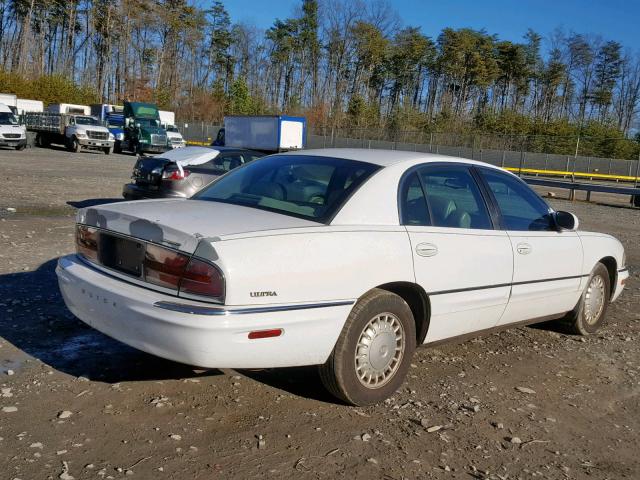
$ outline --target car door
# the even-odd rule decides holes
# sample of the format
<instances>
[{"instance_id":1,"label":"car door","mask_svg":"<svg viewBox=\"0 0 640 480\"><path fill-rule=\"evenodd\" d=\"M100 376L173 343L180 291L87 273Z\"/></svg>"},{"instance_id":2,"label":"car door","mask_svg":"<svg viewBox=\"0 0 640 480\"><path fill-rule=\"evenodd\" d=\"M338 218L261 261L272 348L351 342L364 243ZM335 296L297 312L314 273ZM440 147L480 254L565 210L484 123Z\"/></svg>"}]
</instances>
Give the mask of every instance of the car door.
<instances>
[{"instance_id":1,"label":"car door","mask_svg":"<svg viewBox=\"0 0 640 480\"><path fill-rule=\"evenodd\" d=\"M480 174L500 213L502 228L506 230L513 248L514 262L513 282L509 304L499 324L505 324L539 318L566 312L572 309L579 299L583 256L582 244L576 232L558 230L555 226L550 208L525 182L513 175L493 168L478 168Z\"/></svg>"},{"instance_id":2,"label":"car door","mask_svg":"<svg viewBox=\"0 0 640 480\"><path fill-rule=\"evenodd\" d=\"M399 196L402 222L406 227L410 240L414 261L415 281L429 294L431 315L429 328L425 343L432 342L490 328L497 324L507 304L513 267L513 257L509 238L505 232L494 228L494 221L473 172L464 164L443 163L421 166L407 172L401 182Z\"/></svg>"}]
</instances>

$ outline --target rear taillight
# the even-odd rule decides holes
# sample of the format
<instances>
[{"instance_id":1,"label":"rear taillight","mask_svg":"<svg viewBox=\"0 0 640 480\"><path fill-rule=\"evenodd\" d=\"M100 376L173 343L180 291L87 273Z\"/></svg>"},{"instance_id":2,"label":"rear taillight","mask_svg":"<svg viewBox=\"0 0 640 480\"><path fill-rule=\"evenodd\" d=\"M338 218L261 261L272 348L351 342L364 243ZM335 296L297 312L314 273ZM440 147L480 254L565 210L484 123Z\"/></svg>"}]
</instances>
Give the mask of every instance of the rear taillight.
<instances>
[{"instance_id":1,"label":"rear taillight","mask_svg":"<svg viewBox=\"0 0 640 480\"><path fill-rule=\"evenodd\" d=\"M157 285L177 290L179 287L181 278L189 259L188 255L181 254L168 249L149 244L146 248L145 256L143 264L144 277L147 282Z\"/></svg>"},{"instance_id":2,"label":"rear taillight","mask_svg":"<svg viewBox=\"0 0 640 480\"><path fill-rule=\"evenodd\" d=\"M211 264L196 258L192 258L184 273L180 284L179 295L186 293L186 294L222 298L224 294L224 280L222 275L218 269Z\"/></svg>"},{"instance_id":3,"label":"rear taillight","mask_svg":"<svg viewBox=\"0 0 640 480\"><path fill-rule=\"evenodd\" d=\"M98 256L98 238L97 229L83 225L76 225L76 250L78 254L92 261L97 262Z\"/></svg>"},{"instance_id":4,"label":"rear taillight","mask_svg":"<svg viewBox=\"0 0 640 480\"><path fill-rule=\"evenodd\" d=\"M182 172L179 170L167 170L163 171L162 175L162 179L165 180L171 180L175 181L178 180L182 180L189 176L191 171L184 169L183 168Z\"/></svg>"}]
</instances>

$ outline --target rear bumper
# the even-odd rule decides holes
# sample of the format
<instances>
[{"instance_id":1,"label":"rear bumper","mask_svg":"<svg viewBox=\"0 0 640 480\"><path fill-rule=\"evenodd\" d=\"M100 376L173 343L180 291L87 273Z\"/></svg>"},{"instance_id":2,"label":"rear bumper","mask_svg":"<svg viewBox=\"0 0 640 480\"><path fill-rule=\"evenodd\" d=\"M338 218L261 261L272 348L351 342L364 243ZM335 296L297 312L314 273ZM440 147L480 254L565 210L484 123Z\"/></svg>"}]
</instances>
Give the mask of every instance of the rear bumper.
<instances>
[{"instance_id":1,"label":"rear bumper","mask_svg":"<svg viewBox=\"0 0 640 480\"><path fill-rule=\"evenodd\" d=\"M124 198L133 200L142 199L167 198L187 198L186 194L179 192L172 191L164 189L153 189L146 186L142 186L134 183L124 184L122 193Z\"/></svg>"},{"instance_id":2,"label":"rear bumper","mask_svg":"<svg viewBox=\"0 0 640 480\"><path fill-rule=\"evenodd\" d=\"M126 283L94 269L74 255L60 258L56 270L60 288L67 307L76 317L105 334L135 348L161 357L191 365L213 368L268 368L322 364L326 361L335 344L353 303L348 301L311 305L277 305L222 307L188 301ZM279 337L249 340L247 334L253 330L282 329L284 333Z\"/></svg>"},{"instance_id":3,"label":"rear bumper","mask_svg":"<svg viewBox=\"0 0 640 480\"><path fill-rule=\"evenodd\" d=\"M617 271L617 278L616 283L611 300L613 302L619 297L623 290L626 282L629 277L628 269L627 268Z\"/></svg>"}]
</instances>

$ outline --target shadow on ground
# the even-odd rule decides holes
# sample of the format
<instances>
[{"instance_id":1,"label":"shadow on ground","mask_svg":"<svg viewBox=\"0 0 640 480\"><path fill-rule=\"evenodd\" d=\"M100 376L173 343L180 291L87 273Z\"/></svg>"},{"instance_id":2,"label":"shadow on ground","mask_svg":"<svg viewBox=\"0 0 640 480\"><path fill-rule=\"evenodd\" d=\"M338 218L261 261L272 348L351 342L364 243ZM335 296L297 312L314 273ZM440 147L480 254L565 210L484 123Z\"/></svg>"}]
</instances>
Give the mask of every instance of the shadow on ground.
<instances>
[{"instance_id":1,"label":"shadow on ground","mask_svg":"<svg viewBox=\"0 0 640 480\"><path fill-rule=\"evenodd\" d=\"M33 271L0 275L0 335L17 348L56 369L73 376L83 376L91 380L113 383L132 381L178 379L221 374L219 370L208 370L199 374L193 367L162 359L131 348L96 331L74 317L67 309L59 292L55 270L57 259L52 259Z\"/></svg>"}]
</instances>

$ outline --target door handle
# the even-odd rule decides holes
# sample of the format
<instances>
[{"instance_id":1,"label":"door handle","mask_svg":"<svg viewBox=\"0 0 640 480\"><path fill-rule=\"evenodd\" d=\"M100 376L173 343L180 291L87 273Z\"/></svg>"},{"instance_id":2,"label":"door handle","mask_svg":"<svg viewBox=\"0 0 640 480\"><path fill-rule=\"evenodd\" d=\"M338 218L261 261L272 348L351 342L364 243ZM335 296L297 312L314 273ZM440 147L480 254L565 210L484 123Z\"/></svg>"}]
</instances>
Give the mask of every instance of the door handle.
<instances>
[{"instance_id":1,"label":"door handle","mask_svg":"<svg viewBox=\"0 0 640 480\"><path fill-rule=\"evenodd\" d=\"M517 246L517 252L522 255L527 255L532 252L532 247L530 244L526 243L519 243Z\"/></svg>"},{"instance_id":2,"label":"door handle","mask_svg":"<svg viewBox=\"0 0 640 480\"><path fill-rule=\"evenodd\" d=\"M428 257L434 256L438 253L438 249L436 245L428 243L421 243L416 246L416 252L419 256Z\"/></svg>"}]
</instances>

